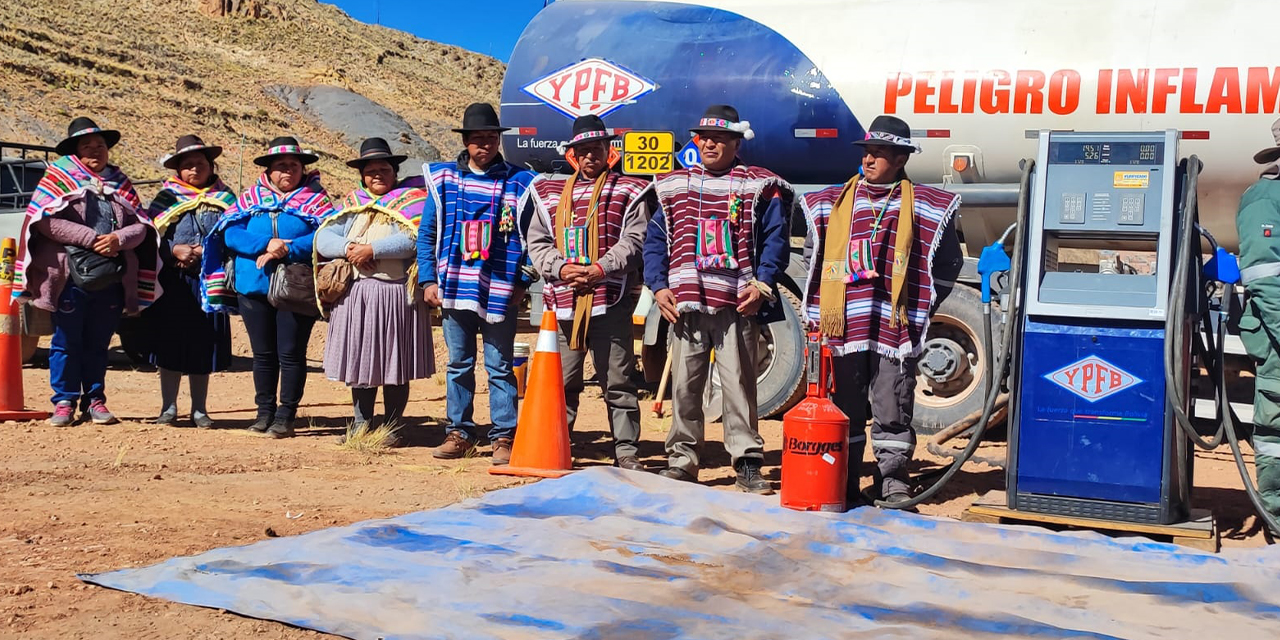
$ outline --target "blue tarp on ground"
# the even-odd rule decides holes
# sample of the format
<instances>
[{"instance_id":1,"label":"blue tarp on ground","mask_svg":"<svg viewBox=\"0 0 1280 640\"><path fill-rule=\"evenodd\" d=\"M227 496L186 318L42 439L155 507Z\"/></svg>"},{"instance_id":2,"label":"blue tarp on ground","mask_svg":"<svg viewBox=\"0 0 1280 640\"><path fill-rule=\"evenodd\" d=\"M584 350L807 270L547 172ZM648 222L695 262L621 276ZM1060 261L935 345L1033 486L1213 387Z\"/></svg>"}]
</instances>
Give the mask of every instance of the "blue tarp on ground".
<instances>
[{"instance_id":1,"label":"blue tarp on ground","mask_svg":"<svg viewBox=\"0 0 1280 640\"><path fill-rule=\"evenodd\" d=\"M493 493L451 507L214 551L153 566L83 577L99 585L357 638L644 638L962 638L1013 637L1076 638L1273 638L1280 628L1280 555L1273 549L1215 555L1137 539L1118 540L1087 533L1058 534L1030 528L972 524L863 507L847 514L798 513L778 507L778 500L676 482L649 475L601 468Z\"/></svg>"}]
</instances>

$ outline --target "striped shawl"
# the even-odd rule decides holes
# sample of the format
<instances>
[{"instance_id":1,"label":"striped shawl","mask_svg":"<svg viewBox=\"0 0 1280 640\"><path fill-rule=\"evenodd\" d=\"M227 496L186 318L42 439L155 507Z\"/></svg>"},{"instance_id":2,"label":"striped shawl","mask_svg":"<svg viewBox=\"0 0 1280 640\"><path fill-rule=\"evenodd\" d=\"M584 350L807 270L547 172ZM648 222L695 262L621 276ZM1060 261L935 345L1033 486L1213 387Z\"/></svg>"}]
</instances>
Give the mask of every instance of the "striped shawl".
<instances>
[{"instance_id":1,"label":"striped shawl","mask_svg":"<svg viewBox=\"0 0 1280 640\"><path fill-rule=\"evenodd\" d=\"M317 233L329 225L343 225L350 216L385 214L387 219L397 222L408 237L416 239L424 207L431 195L422 187L421 179L416 182L408 180L401 182L389 192L380 197L370 193L365 188L357 188L345 196L338 211L324 219L317 229ZM416 300L417 280L417 266L415 261L409 268L406 286L406 299L410 305ZM314 268L319 270L323 261L319 253L319 241L313 247L312 259ZM327 317L327 307L320 299L317 291L317 305Z\"/></svg>"},{"instance_id":2,"label":"striped shawl","mask_svg":"<svg viewBox=\"0 0 1280 640\"><path fill-rule=\"evenodd\" d=\"M610 172L600 195L596 213L600 230L599 255L603 256L619 241L627 217L635 214L635 210L652 186L651 181ZM558 238L562 231L556 224L556 214L567 178L540 177L530 187L530 197L537 215L541 215L552 233ZM630 281L635 277L635 272L614 273L605 276L593 294L591 316L600 316L624 298ZM573 320L574 293L571 287L557 281L548 283L544 298L560 320ZM584 180L575 183L573 197L573 225L585 225L589 214L588 206L595 181Z\"/></svg>"},{"instance_id":3,"label":"striped shawl","mask_svg":"<svg viewBox=\"0 0 1280 640\"><path fill-rule=\"evenodd\" d=\"M724 175L712 175L699 166L667 174L657 179L656 188L666 227L669 263L668 283L675 296L678 310L712 313L725 309L736 309L739 296L754 278L756 218L775 197L793 198L793 191L790 185L766 169L738 164ZM729 219L731 208L737 211L737 221L731 224L733 265L700 268L696 265L700 218Z\"/></svg>"},{"instance_id":4,"label":"striped shawl","mask_svg":"<svg viewBox=\"0 0 1280 640\"><path fill-rule=\"evenodd\" d=\"M321 222L335 211L321 182L319 171L313 171L304 176L302 186L287 194L280 194L273 189L264 171L258 181L238 197L235 203L226 210L206 239L202 261L202 285L201 292L202 306L207 313L218 312L238 313L238 302L224 267L229 256L222 234L229 225L254 215L274 212L299 217L313 229L318 228Z\"/></svg>"},{"instance_id":5,"label":"striped shawl","mask_svg":"<svg viewBox=\"0 0 1280 640\"><path fill-rule=\"evenodd\" d=\"M916 228L907 267L906 307L908 322L891 328L891 277L885 275L846 285L844 336L828 338L835 356L873 350L883 356L900 360L920 355L929 326L929 315L936 295L932 275L933 258L943 235L942 231L959 206L959 195L923 185L913 185ZM848 246L837 249L823 246L830 214L843 189L841 184L804 195L802 203L814 252L807 277L805 308L807 318L815 327L820 319L819 291L821 266L827 251L834 249L848 254ZM871 239L873 222L891 191L888 185L874 185L862 182L854 202L850 243ZM881 220L881 231L872 248L875 270L878 274L892 274L901 191L895 189Z\"/></svg>"},{"instance_id":6,"label":"striped shawl","mask_svg":"<svg viewBox=\"0 0 1280 640\"><path fill-rule=\"evenodd\" d=\"M205 189L198 189L189 185L175 177L171 177L162 184L161 189L149 207L148 213L158 232L162 237L168 228L175 223L185 214L199 210L206 205L225 211L236 203L236 195L219 179Z\"/></svg>"},{"instance_id":7,"label":"striped shawl","mask_svg":"<svg viewBox=\"0 0 1280 640\"><path fill-rule=\"evenodd\" d=\"M90 193L101 194L125 210L126 218L133 217L148 227L147 239L134 250L137 262L137 290L139 311L151 305L161 293L157 277L160 264L158 249L157 235L130 180L118 167L109 164L101 176L84 166L76 156L68 154L49 164L34 192L26 211L19 237L18 254L14 277L13 296L20 297L26 290L26 272L32 261L32 242L52 242L47 239L33 235L32 224L46 217L52 216L77 203ZM63 255L66 249L58 246L57 251Z\"/></svg>"}]
</instances>

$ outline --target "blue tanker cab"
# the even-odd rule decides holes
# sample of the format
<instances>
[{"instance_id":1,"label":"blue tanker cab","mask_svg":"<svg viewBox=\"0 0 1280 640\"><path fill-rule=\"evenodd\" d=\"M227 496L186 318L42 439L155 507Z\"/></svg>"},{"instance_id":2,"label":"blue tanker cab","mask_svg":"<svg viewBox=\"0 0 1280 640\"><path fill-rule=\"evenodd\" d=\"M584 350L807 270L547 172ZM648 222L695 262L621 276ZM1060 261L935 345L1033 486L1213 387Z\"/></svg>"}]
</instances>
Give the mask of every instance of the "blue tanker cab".
<instances>
[{"instance_id":1,"label":"blue tanker cab","mask_svg":"<svg viewBox=\"0 0 1280 640\"><path fill-rule=\"evenodd\" d=\"M1007 506L1017 510L1120 521L1168 524L1185 519L1189 508L1191 453L1168 408L1165 383L1166 320L1171 313L1186 318L1185 310L1170 308L1174 240L1179 227L1177 132L1121 133L1041 132L1026 238L1025 288L1011 384ZM1141 268L1111 266L1098 259L1099 249L1117 248L1140 259Z\"/></svg>"}]
</instances>

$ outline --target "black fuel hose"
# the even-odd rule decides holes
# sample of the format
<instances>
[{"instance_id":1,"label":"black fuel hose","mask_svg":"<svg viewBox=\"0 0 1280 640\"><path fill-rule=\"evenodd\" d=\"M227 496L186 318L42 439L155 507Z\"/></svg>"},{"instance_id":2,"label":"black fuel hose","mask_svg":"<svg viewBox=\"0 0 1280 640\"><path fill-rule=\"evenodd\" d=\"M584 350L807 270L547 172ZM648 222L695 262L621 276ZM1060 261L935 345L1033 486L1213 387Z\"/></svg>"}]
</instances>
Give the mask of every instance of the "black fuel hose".
<instances>
[{"instance_id":1,"label":"black fuel hose","mask_svg":"<svg viewBox=\"0 0 1280 640\"><path fill-rule=\"evenodd\" d=\"M1239 421L1228 398L1225 360L1226 328L1225 323L1219 329L1219 339L1217 345L1217 361L1215 371L1217 380L1216 397L1223 428L1247 494L1259 518L1267 527L1273 537L1280 537L1280 521L1267 510L1249 473L1240 448L1237 432ZM1223 305L1228 304L1232 290L1228 288L1223 291Z\"/></svg>"},{"instance_id":2,"label":"black fuel hose","mask_svg":"<svg viewBox=\"0 0 1280 640\"><path fill-rule=\"evenodd\" d=\"M1239 445L1238 420L1227 396L1226 360L1226 321L1214 328L1207 314L1203 314L1203 332L1193 332L1194 345L1203 365L1213 378L1220 427L1211 440L1203 441L1183 409L1186 405L1182 387L1176 384L1176 372L1184 369L1183 352L1178 346L1185 340L1183 317L1188 290L1187 281L1193 267L1198 278L1203 271L1200 260L1199 234L1206 235L1216 250L1216 241L1199 227L1197 186L1202 164L1195 155L1184 161L1185 179L1182 225L1166 322L1166 348L1165 367L1166 397L1179 427L1195 445L1208 450L1214 450L1225 441L1229 444L1246 492L1260 519L1265 524L1272 536L1280 537L1280 521L1266 509L1248 470ZM1228 285L1223 287L1221 294L1222 314L1229 310L1233 288ZM1207 296L1204 285L1195 287L1197 295Z\"/></svg>"},{"instance_id":3,"label":"black fuel hose","mask_svg":"<svg viewBox=\"0 0 1280 640\"><path fill-rule=\"evenodd\" d=\"M1004 380L1012 352L1013 336L1019 304L1019 291L1021 284L1024 237L1027 219L1029 215L1030 181L1035 162L1027 158L1023 165L1020 181L1020 198L1018 206L1009 292L1010 305L1007 309L999 360L992 369L984 373L988 391L981 416L965 449L936 481L919 494L905 501L889 503L878 499L874 506L891 509L910 509L930 499L940 491L975 453L989 425L990 419L1001 392L998 382ZM988 338L985 352L988 356L987 362L990 367L994 334L990 317L990 302L985 306L984 323Z\"/></svg>"},{"instance_id":4,"label":"black fuel hose","mask_svg":"<svg viewBox=\"0 0 1280 640\"><path fill-rule=\"evenodd\" d=\"M983 388L992 389L994 374L993 349L994 335L991 318L991 302L983 305L984 334L987 338L984 343L984 355ZM963 456L964 450L942 445L952 437L968 436L973 437L977 422L961 431L946 434L942 432L935 434L926 447L928 451L941 457L947 457L957 461ZM975 454L968 459L992 466L1003 468L1006 463L1002 460L996 460ZM917 479L924 477L922 473Z\"/></svg>"},{"instance_id":5,"label":"black fuel hose","mask_svg":"<svg viewBox=\"0 0 1280 640\"><path fill-rule=\"evenodd\" d=\"M1224 442L1225 430L1222 422L1211 440L1204 440L1195 428L1186 412L1187 395L1179 381L1178 372L1189 370L1185 351L1180 347L1186 341L1185 322L1189 275L1194 268L1198 278L1202 270L1200 266L1200 237L1198 231L1198 177L1203 165L1197 156L1193 155L1180 164L1184 174L1182 213L1169 297L1165 321L1164 372L1166 403L1180 429L1196 446L1206 450L1214 450ZM1203 295L1203 287L1196 285L1197 295ZM1206 368L1211 368L1214 363L1205 362ZM1209 350L1201 347L1202 356Z\"/></svg>"}]
</instances>

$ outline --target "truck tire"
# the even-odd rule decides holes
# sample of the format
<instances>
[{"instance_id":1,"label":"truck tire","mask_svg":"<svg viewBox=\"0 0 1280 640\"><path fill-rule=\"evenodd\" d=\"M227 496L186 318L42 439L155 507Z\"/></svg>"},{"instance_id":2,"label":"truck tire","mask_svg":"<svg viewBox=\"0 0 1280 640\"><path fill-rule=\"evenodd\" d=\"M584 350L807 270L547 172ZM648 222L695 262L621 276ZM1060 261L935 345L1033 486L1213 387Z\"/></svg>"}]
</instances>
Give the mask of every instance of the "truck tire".
<instances>
[{"instance_id":1,"label":"truck tire","mask_svg":"<svg viewBox=\"0 0 1280 640\"><path fill-rule=\"evenodd\" d=\"M985 361L984 345L987 340L983 322L982 303L977 291L959 283L933 314L924 349L918 364L913 425L919 435L931 435L982 410L987 391L983 382L984 368L993 365Z\"/></svg>"},{"instance_id":2,"label":"truck tire","mask_svg":"<svg viewBox=\"0 0 1280 640\"><path fill-rule=\"evenodd\" d=\"M758 417L762 419L781 415L800 401L805 393L804 364L805 337L800 317L802 311L800 299L783 287L781 294L787 304L783 305L783 319L761 326L761 344L758 350L759 363L757 387L757 405ZM711 381L704 396L704 419L708 422L718 421L722 414L722 404L720 391L720 380L713 363L711 367Z\"/></svg>"}]
</instances>

